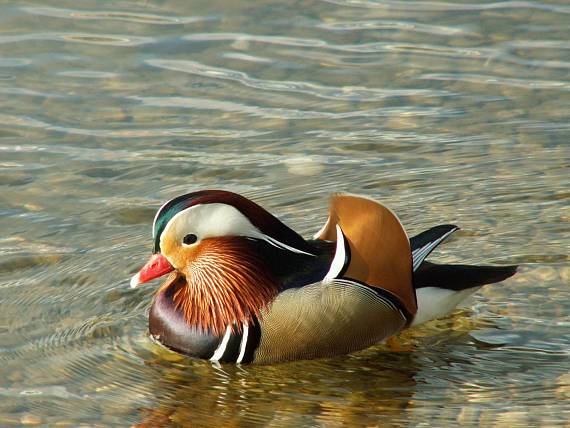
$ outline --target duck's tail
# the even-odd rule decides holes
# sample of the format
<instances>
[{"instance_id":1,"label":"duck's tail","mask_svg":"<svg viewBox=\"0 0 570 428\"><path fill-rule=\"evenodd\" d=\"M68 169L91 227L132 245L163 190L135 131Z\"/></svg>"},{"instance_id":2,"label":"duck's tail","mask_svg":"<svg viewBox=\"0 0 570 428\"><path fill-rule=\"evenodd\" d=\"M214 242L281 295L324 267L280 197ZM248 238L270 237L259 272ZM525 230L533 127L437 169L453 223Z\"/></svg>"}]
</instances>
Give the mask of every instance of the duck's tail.
<instances>
[{"instance_id":1,"label":"duck's tail","mask_svg":"<svg viewBox=\"0 0 570 428\"><path fill-rule=\"evenodd\" d=\"M440 265L424 261L428 254L440 243L458 228L453 225L444 225L435 227L410 239L414 261L414 272L413 281L416 291L418 310L411 325L417 325L433 319L443 317L452 312L459 303L479 289L482 285L503 281L516 273L518 267L513 265L505 266Z\"/></svg>"}]
</instances>

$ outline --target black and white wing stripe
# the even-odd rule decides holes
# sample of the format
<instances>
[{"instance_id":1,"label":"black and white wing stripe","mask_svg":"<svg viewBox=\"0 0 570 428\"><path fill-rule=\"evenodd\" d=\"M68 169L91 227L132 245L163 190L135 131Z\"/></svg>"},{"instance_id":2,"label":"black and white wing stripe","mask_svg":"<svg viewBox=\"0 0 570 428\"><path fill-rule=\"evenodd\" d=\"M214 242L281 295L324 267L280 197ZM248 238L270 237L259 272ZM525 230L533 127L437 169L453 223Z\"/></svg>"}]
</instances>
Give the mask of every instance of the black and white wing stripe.
<instances>
[{"instance_id":1,"label":"black and white wing stripe","mask_svg":"<svg viewBox=\"0 0 570 428\"><path fill-rule=\"evenodd\" d=\"M418 235L410 239L410 244L412 251L413 267L413 271L416 271L428 255L442 242L453 233L459 229L459 227L452 225L439 225L421 233Z\"/></svg>"},{"instance_id":2,"label":"black and white wing stripe","mask_svg":"<svg viewBox=\"0 0 570 428\"><path fill-rule=\"evenodd\" d=\"M403 320L406 321L409 319L408 313L399 300L395 296L383 289L370 286L357 280L346 278L339 278L334 280L334 283L341 284L345 286L360 288L388 309L399 312Z\"/></svg>"}]
</instances>

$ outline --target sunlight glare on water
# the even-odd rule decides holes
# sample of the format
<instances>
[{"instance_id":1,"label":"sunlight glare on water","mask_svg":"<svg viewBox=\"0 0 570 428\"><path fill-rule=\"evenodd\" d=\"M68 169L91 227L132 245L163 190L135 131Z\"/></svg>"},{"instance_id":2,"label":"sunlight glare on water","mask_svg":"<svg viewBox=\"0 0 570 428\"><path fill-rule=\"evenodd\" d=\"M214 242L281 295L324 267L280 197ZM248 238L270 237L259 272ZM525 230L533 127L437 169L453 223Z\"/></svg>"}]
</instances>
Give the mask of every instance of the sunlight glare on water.
<instances>
[{"instance_id":1,"label":"sunlight glare on water","mask_svg":"<svg viewBox=\"0 0 570 428\"><path fill-rule=\"evenodd\" d=\"M0 4L0 227L0 425L93 426L366 426L481 426L486 427L567 426L570 415L570 246L570 5L565 1L374 1L364 0L232 2L164 0L106 2L98 1L35 0ZM152 215L163 202L179 194L207 187L237 191L260 203L305 236L311 236L324 223L329 193L344 190L380 199L399 214L410 235L437 224L456 223L463 229L432 256L438 261L521 265L518 276L480 291L454 315L400 335L395 346L379 345L350 356L269 366L220 366L179 356L151 342L147 333L148 310L156 283L131 291L127 281L150 255Z\"/></svg>"}]
</instances>

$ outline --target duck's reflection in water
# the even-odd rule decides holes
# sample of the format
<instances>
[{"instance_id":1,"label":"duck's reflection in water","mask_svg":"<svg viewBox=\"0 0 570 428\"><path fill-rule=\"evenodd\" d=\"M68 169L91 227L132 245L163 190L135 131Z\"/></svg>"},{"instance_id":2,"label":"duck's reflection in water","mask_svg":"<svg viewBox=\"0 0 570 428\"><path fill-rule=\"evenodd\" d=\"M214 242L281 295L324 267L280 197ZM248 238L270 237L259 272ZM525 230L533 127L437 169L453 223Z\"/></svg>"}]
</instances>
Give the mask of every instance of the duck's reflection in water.
<instances>
[{"instance_id":1,"label":"duck's reflection in water","mask_svg":"<svg viewBox=\"0 0 570 428\"><path fill-rule=\"evenodd\" d=\"M417 369L412 353L388 352L382 349L373 348L356 355L324 360L304 361L268 366L247 365L243 366L214 364L204 361L182 359L175 364L160 357L148 363L156 366L161 374L153 386L156 407L142 409L137 427L178 426L219 426L221 419L225 426L250 426L254 425L297 426L315 425L334 426L346 425L351 426L375 425L384 426L399 426L410 404L416 385L414 379Z\"/></svg>"}]
</instances>

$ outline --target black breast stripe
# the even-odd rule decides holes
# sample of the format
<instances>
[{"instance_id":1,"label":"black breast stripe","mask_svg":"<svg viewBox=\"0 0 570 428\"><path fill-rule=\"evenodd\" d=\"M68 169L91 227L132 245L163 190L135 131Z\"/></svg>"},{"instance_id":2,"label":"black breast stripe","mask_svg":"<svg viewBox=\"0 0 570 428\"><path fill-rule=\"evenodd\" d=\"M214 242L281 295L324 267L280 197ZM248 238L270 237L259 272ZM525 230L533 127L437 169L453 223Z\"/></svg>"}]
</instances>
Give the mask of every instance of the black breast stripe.
<instances>
[{"instance_id":1,"label":"black breast stripe","mask_svg":"<svg viewBox=\"0 0 570 428\"><path fill-rule=\"evenodd\" d=\"M240 333L238 334L232 333L227 344L224 352L218 361L221 362L228 362L235 363L238 357L240 349L240 345L242 338L242 334Z\"/></svg>"},{"instance_id":2,"label":"black breast stripe","mask_svg":"<svg viewBox=\"0 0 570 428\"><path fill-rule=\"evenodd\" d=\"M208 357L211 361L226 363L249 363L253 361L255 352L260 342L261 332L259 323L257 319L249 326L243 325L240 333L231 332L225 342L224 334L220 339L216 348L211 351Z\"/></svg>"}]
</instances>

